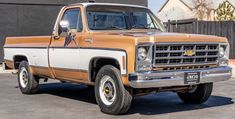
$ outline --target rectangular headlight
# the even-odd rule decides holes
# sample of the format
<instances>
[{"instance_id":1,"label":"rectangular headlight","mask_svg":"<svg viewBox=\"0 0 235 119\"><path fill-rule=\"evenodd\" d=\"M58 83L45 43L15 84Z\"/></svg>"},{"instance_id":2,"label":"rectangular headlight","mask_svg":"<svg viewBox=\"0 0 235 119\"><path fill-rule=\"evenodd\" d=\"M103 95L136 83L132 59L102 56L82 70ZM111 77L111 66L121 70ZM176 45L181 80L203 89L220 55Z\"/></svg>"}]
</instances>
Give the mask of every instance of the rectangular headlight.
<instances>
[{"instance_id":1,"label":"rectangular headlight","mask_svg":"<svg viewBox=\"0 0 235 119\"><path fill-rule=\"evenodd\" d=\"M229 44L227 43L221 43L219 46L219 66L228 66L229 62L229 49L230 51Z\"/></svg>"},{"instance_id":2,"label":"rectangular headlight","mask_svg":"<svg viewBox=\"0 0 235 119\"><path fill-rule=\"evenodd\" d=\"M153 48L152 50L153 45L151 44L139 44L136 49L136 71L148 71L152 69L152 52Z\"/></svg>"}]
</instances>

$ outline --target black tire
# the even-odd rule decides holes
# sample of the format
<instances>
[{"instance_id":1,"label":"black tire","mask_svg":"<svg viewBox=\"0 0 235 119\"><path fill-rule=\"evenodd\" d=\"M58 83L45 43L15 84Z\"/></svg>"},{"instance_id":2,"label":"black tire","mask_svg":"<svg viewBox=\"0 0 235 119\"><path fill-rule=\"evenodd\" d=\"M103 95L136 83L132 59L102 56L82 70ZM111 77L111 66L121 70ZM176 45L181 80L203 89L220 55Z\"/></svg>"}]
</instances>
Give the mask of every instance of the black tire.
<instances>
[{"instance_id":1,"label":"black tire","mask_svg":"<svg viewBox=\"0 0 235 119\"><path fill-rule=\"evenodd\" d=\"M96 77L95 86L95 94L96 100L102 112L115 115L122 114L126 113L129 109L131 105L132 100L132 96L130 92L126 89L122 82L121 77L120 71L116 68L115 67L110 65L106 65L101 68ZM100 91L101 83L104 77L108 77L106 76L111 77L110 81L112 81L112 85L114 85L116 89L113 94L115 95L115 94L117 95L112 97L116 97L110 105L104 104L106 103L102 100ZM103 93L106 93L104 90Z\"/></svg>"},{"instance_id":2,"label":"black tire","mask_svg":"<svg viewBox=\"0 0 235 119\"><path fill-rule=\"evenodd\" d=\"M23 94L32 94L37 93L39 85L39 77L32 75L30 71L28 62L26 61L22 61L19 66L18 73L18 82L20 89ZM25 83L22 81L27 80L27 83ZM24 79L22 75L26 76L25 77ZM22 80L23 78L24 80Z\"/></svg>"},{"instance_id":3,"label":"black tire","mask_svg":"<svg viewBox=\"0 0 235 119\"><path fill-rule=\"evenodd\" d=\"M179 93L178 94L179 98L186 103L191 104L201 104L207 101L211 95L213 88L213 83L208 83L206 84L199 84L195 90L193 91L195 92Z\"/></svg>"}]
</instances>

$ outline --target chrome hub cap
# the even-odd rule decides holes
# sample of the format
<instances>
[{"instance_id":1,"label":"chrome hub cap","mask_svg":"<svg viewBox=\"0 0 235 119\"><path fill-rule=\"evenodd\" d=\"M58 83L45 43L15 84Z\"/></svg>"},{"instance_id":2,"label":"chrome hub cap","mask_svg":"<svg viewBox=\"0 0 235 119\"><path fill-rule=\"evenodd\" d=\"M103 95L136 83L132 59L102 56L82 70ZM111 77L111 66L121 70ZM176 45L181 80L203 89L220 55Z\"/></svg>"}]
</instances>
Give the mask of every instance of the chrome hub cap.
<instances>
[{"instance_id":1,"label":"chrome hub cap","mask_svg":"<svg viewBox=\"0 0 235 119\"><path fill-rule=\"evenodd\" d=\"M24 88L26 88L27 85L29 80L28 77L28 72L23 66L20 71L19 80L20 78L20 85Z\"/></svg>"},{"instance_id":2,"label":"chrome hub cap","mask_svg":"<svg viewBox=\"0 0 235 119\"><path fill-rule=\"evenodd\" d=\"M110 105L115 101L116 97L116 89L114 81L111 77L106 75L107 76L103 76L103 78L101 80L99 90L100 95L102 102L106 105Z\"/></svg>"}]
</instances>

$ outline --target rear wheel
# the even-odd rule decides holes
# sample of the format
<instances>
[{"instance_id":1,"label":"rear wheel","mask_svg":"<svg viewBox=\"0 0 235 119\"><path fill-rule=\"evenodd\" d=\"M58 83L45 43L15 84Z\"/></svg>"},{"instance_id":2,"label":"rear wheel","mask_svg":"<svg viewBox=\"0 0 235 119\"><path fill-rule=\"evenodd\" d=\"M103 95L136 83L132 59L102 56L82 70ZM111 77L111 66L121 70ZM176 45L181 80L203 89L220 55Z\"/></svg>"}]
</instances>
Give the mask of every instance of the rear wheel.
<instances>
[{"instance_id":1,"label":"rear wheel","mask_svg":"<svg viewBox=\"0 0 235 119\"><path fill-rule=\"evenodd\" d=\"M22 61L19 66L18 75L18 82L20 89L23 94L32 94L37 92L38 91L39 83L39 77L32 75L30 71L28 62L26 61Z\"/></svg>"},{"instance_id":2,"label":"rear wheel","mask_svg":"<svg viewBox=\"0 0 235 119\"><path fill-rule=\"evenodd\" d=\"M129 109L131 105L132 100L132 96L130 93L124 86L121 79L120 71L116 68L110 65L107 65L102 67L97 75L95 83L95 94L97 102L102 112L110 114L121 114L126 113Z\"/></svg>"},{"instance_id":3,"label":"rear wheel","mask_svg":"<svg viewBox=\"0 0 235 119\"><path fill-rule=\"evenodd\" d=\"M208 83L206 84L201 84L197 85L196 89L195 89L192 91L184 93L178 93L179 98L186 103L193 104L199 104L203 103L208 100L211 95L213 88L213 83Z\"/></svg>"}]
</instances>

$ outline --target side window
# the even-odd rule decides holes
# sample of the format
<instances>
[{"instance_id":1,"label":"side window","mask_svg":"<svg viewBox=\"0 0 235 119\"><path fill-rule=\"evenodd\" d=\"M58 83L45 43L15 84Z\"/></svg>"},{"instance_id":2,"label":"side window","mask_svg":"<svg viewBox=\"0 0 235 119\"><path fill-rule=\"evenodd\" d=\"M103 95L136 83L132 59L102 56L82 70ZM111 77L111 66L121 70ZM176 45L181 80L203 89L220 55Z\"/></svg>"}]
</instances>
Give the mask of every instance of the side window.
<instances>
[{"instance_id":1,"label":"side window","mask_svg":"<svg viewBox=\"0 0 235 119\"><path fill-rule=\"evenodd\" d=\"M79 32L82 31L82 22L80 9L70 9L66 11L65 12L63 18L62 16L62 21L68 21L70 30L74 31L75 30Z\"/></svg>"}]
</instances>

